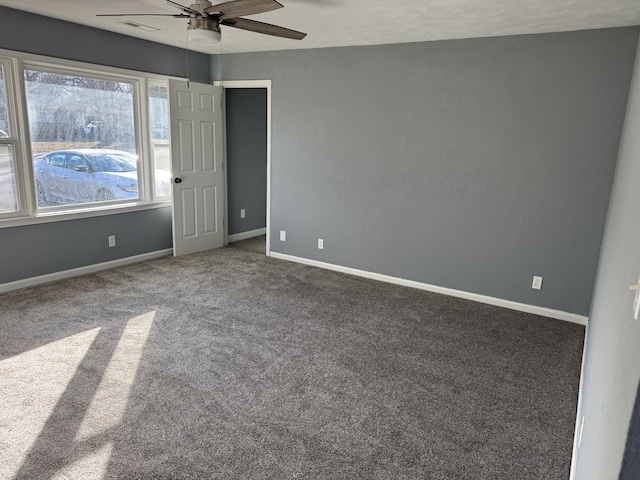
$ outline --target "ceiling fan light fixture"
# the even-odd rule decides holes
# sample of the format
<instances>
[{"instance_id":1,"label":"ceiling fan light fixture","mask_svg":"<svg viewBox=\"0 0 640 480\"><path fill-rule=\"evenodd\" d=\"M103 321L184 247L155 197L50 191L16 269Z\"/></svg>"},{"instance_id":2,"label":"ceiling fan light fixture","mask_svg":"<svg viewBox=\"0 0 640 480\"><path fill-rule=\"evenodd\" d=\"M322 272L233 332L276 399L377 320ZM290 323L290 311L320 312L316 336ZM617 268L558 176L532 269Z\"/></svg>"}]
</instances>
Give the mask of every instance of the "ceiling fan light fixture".
<instances>
[{"instance_id":1,"label":"ceiling fan light fixture","mask_svg":"<svg viewBox=\"0 0 640 480\"><path fill-rule=\"evenodd\" d=\"M276 0L230 0L213 6L209 0L191 0L195 2L188 7L174 0L142 0L145 4L154 5L160 5L155 2L164 1L181 12L173 14L163 13L133 13L97 14L102 17L158 16L166 16L183 19L187 17L188 42L205 47L213 46L221 42L220 24L241 30L290 39L301 40L306 37L305 33L266 23L244 18L242 17L270 11L284 7ZM135 22L128 21L123 23L133 27L150 31L156 28L142 25Z\"/></svg>"},{"instance_id":2,"label":"ceiling fan light fixture","mask_svg":"<svg viewBox=\"0 0 640 480\"><path fill-rule=\"evenodd\" d=\"M190 43L192 43L203 46L212 45L219 43L221 38L221 34L219 30L214 30L199 28L194 29L188 29L188 39Z\"/></svg>"}]
</instances>

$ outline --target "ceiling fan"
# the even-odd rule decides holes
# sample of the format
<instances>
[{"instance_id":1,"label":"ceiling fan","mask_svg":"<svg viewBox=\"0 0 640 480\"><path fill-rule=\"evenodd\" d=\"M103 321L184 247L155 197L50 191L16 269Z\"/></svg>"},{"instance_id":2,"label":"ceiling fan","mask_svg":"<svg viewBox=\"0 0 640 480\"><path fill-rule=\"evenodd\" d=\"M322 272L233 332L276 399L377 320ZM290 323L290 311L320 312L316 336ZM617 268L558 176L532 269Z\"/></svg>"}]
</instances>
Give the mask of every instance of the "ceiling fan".
<instances>
[{"instance_id":1,"label":"ceiling fan","mask_svg":"<svg viewBox=\"0 0 640 480\"><path fill-rule=\"evenodd\" d=\"M220 26L222 25L258 33L296 40L302 40L307 34L301 32L266 23L239 17L266 12L284 7L275 0L234 0L214 5L208 0L197 0L188 7L171 0L165 0L168 4L182 11L178 14L100 14L96 16L170 16L176 18L188 18L188 35L189 41L205 45L219 42L221 37Z\"/></svg>"}]
</instances>

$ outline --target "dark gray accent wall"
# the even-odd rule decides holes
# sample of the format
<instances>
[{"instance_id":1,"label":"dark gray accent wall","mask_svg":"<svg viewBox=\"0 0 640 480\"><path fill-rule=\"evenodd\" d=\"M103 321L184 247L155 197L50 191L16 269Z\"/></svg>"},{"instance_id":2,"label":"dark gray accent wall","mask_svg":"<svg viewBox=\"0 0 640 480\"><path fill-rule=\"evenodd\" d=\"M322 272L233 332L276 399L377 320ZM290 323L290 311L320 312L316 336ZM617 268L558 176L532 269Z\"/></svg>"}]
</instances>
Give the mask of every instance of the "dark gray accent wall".
<instances>
[{"instance_id":1,"label":"dark gray accent wall","mask_svg":"<svg viewBox=\"0 0 640 480\"><path fill-rule=\"evenodd\" d=\"M225 89L226 105L227 189L229 223L228 228L229 235L265 228L266 224L267 164L267 93L265 88L232 88ZM244 219L240 218L240 209L245 209L246 215Z\"/></svg>"},{"instance_id":2,"label":"dark gray accent wall","mask_svg":"<svg viewBox=\"0 0 640 480\"><path fill-rule=\"evenodd\" d=\"M13 281L119 259L156 251L172 248L171 215L171 206L143 211L44 224L0 229L0 284ZM116 235L116 247L108 248L108 235Z\"/></svg>"},{"instance_id":3,"label":"dark gray accent wall","mask_svg":"<svg viewBox=\"0 0 640 480\"><path fill-rule=\"evenodd\" d=\"M4 283L164 249L172 248L171 221L171 208L163 208L91 218L0 229L0 283ZM181 49L6 8L0 6L0 48L146 72L183 77L186 72L186 51ZM210 83L210 56L191 52L189 56L190 78L195 81ZM108 249L106 237L112 234L117 236L117 247Z\"/></svg>"},{"instance_id":4,"label":"dark gray accent wall","mask_svg":"<svg viewBox=\"0 0 640 480\"><path fill-rule=\"evenodd\" d=\"M102 30L0 6L0 48L58 58L171 76L187 77L187 51L182 49ZM189 51L189 77L193 82L210 83L210 55ZM163 32L157 32L159 37Z\"/></svg>"},{"instance_id":5,"label":"dark gray accent wall","mask_svg":"<svg viewBox=\"0 0 640 480\"><path fill-rule=\"evenodd\" d=\"M628 288L640 281L640 131L640 55L636 61L617 166L594 292L584 364L581 416L584 420L581 444L576 457L576 480L606 480L619 478L625 452L625 441L629 439L628 454L633 455L639 443L640 419L632 414L640 380L640 320L634 319L634 303L636 292ZM629 458L625 464L630 474L635 467L635 475L627 478L638 479L638 462Z\"/></svg>"},{"instance_id":6,"label":"dark gray accent wall","mask_svg":"<svg viewBox=\"0 0 640 480\"><path fill-rule=\"evenodd\" d=\"M223 79L272 79L272 176L271 247L272 251L579 314L588 313L622 127L639 28L618 29L393 45L224 55L222 75ZM533 274L545 277L541 292L531 288ZM279 242L279 230L287 230L287 242ZM317 250L317 238L324 238L324 250Z\"/></svg>"}]
</instances>

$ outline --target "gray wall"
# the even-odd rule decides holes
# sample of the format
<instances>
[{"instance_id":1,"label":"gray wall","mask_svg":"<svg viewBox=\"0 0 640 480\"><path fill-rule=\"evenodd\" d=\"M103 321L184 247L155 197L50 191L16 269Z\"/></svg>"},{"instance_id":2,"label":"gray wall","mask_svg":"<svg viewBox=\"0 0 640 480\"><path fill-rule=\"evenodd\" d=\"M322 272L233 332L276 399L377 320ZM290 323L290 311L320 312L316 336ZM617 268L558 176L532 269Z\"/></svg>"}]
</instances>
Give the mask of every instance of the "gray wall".
<instances>
[{"instance_id":1,"label":"gray wall","mask_svg":"<svg viewBox=\"0 0 640 480\"><path fill-rule=\"evenodd\" d=\"M265 88L232 88L225 89L226 105L227 192L229 221L228 232L230 235L266 228L267 161L267 97ZM246 218L240 219L240 209L246 209Z\"/></svg>"},{"instance_id":2,"label":"gray wall","mask_svg":"<svg viewBox=\"0 0 640 480\"><path fill-rule=\"evenodd\" d=\"M170 207L158 209L78 220L57 222L20 227L0 228L0 283L8 282L168 248L172 248ZM0 6L0 48L161 74L180 76L185 75L186 55L183 50L10 9ZM210 56L190 52L189 61L192 80L210 83ZM117 234L117 247L108 249L106 237L111 234Z\"/></svg>"},{"instance_id":3,"label":"gray wall","mask_svg":"<svg viewBox=\"0 0 640 480\"><path fill-rule=\"evenodd\" d=\"M172 247L171 216L171 207L164 207L145 211L96 217L86 219L55 222L37 226L26 226L0 229L0 283L71 269L160 250ZM108 248L108 235L116 235L116 247Z\"/></svg>"},{"instance_id":4,"label":"gray wall","mask_svg":"<svg viewBox=\"0 0 640 480\"><path fill-rule=\"evenodd\" d=\"M640 321L633 318L634 293L628 286L638 283L640 271L640 181L640 71L640 60L637 59L615 178L594 294L584 368L583 405L584 427L581 445L577 455L577 480L612 480L618 478L631 416L640 378ZM631 442L639 445L637 418L631 428ZM635 476L625 478L640 478L640 473L636 469Z\"/></svg>"},{"instance_id":5,"label":"gray wall","mask_svg":"<svg viewBox=\"0 0 640 480\"><path fill-rule=\"evenodd\" d=\"M579 314L588 314L638 36L637 27L605 30L395 45L224 55L223 79L272 79L272 251L278 252ZM542 291L531 290L532 275L545 277ZM279 242L278 230L287 230L287 243ZM325 250L316 250L317 237L325 239Z\"/></svg>"}]
</instances>

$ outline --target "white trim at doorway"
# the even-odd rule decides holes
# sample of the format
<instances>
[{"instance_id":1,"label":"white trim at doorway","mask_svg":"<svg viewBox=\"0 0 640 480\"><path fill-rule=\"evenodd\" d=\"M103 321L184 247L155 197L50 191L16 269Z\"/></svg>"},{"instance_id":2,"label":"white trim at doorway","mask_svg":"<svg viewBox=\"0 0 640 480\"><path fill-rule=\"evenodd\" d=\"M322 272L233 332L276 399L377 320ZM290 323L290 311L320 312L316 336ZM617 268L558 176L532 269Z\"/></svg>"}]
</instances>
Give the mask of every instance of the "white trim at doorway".
<instances>
[{"instance_id":1,"label":"white trim at doorway","mask_svg":"<svg viewBox=\"0 0 640 480\"><path fill-rule=\"evenodd\" d=\"M272 80L223 80L214 82L214 86L221 86L224 88L265 88L267 95L267 185L266 214L266 255L270 257L270 233L271 201L271 84ZM228 238L228 224L225 227L225 238ZM225 170L225 179L226 177L226 168Z\"/></svg>"}]
</instances>

